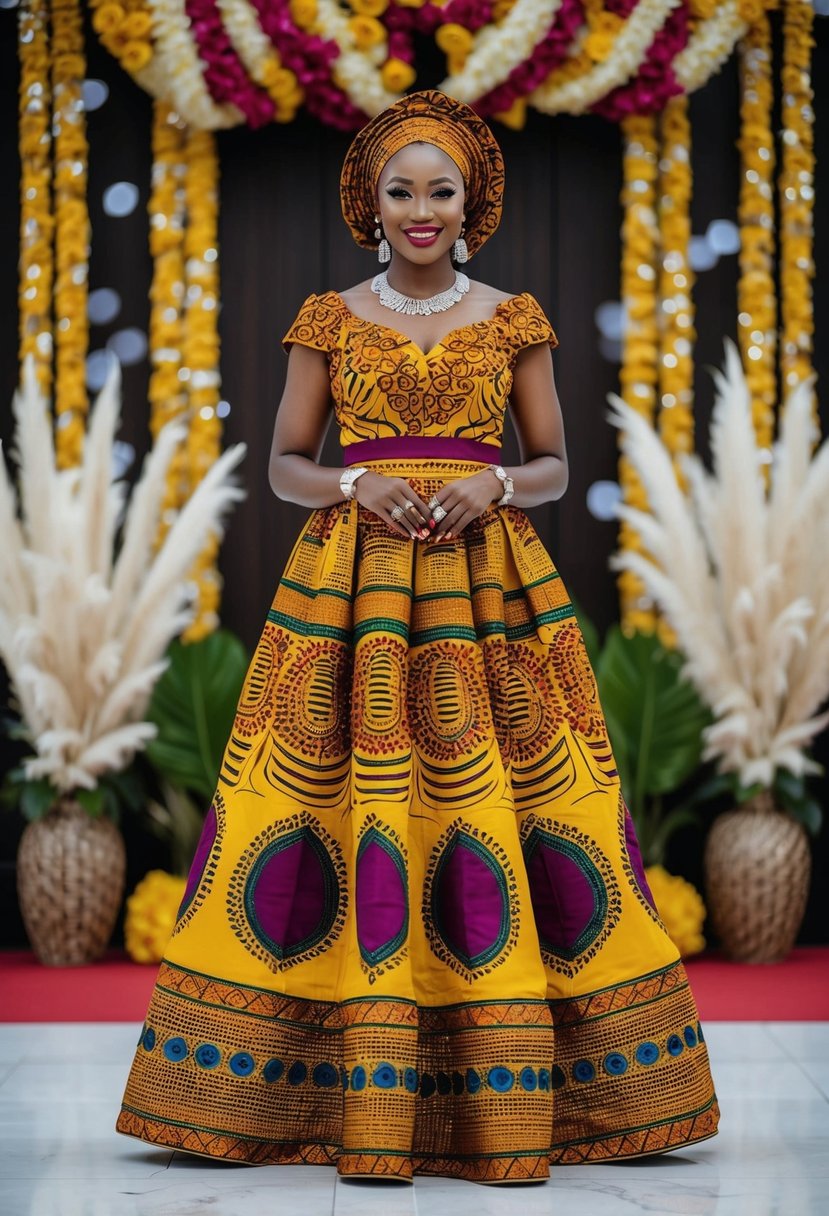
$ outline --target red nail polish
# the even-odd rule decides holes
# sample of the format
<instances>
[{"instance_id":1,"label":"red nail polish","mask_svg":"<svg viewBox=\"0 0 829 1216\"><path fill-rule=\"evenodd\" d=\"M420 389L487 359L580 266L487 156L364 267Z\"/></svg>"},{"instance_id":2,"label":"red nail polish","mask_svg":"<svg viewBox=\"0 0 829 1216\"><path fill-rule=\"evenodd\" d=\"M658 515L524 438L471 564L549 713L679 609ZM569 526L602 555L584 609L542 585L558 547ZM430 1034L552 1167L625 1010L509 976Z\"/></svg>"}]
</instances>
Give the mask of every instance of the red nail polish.
<instances>
[{"instance_id":1,"label":"red nail polish","mask_svg":"<svg viewBox=\"0 0 829 1216\"><path fill-rule=\"evenodd\" d=\"M433 519L430 519L428 525L430 529L434 529L437 525L437 521Z\"/></svg>"}]
</instances>

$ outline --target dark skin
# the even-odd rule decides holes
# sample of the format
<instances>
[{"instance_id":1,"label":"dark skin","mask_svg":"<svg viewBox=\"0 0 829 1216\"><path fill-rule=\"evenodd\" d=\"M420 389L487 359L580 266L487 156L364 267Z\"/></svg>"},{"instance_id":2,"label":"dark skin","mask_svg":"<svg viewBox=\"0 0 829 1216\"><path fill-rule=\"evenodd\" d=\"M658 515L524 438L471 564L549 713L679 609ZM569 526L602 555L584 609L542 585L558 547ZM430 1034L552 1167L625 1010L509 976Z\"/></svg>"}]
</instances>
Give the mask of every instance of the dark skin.
<instances>
[{"instance_id":1,"label":"dark skin","mask_svg":"<svg viewBox=\"0 0 829 1216\"><path fill-rule=\"evenodd\" d=\"M387 268L389 285L409 296L426 299L454 283L451 250L464 225L462 173L447 154L430 143L412 143L390 158L378 179L377 214L393 253ZM332 408L328 362L324 353L294 343L289 354L287 379L276 417L269 469L271 487L279 498L312 508L324 508L343 501L339 481L343 469L320 466L319 459ZM568 469L561 410L555 386L550 347L545 343L524 348L515 359L510 404L523 463L505 470L514 480L513 506L530 507L562 497L568 485ZM447 514L439 523L406 479L369 471L356 479L355 496L360 505L382 518L391 530L408 539L439 541L457 536L503 494L502 483L489 468L442 486L436 497ZM498 303L512 297L481 282L471 281L469 293L444 313L416 316L394 313L380 304L369 279L339 294L351 313L406 335L428 354L451 330L491 318ZM406 228L426 225L442 229L432 245L417 248L405 234ZM413 503L398 523L390 517L393 507Z\"/></svg>"}]
</instances>

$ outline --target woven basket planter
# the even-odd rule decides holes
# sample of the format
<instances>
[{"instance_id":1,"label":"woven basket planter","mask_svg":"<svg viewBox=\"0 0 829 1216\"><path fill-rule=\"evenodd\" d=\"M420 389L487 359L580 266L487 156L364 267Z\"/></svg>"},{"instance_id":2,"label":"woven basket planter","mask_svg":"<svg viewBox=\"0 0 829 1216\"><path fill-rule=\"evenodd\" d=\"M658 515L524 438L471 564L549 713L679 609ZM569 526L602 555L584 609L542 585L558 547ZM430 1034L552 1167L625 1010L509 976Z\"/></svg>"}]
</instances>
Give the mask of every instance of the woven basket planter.
<instances>
[{"instance_id":1,"label":"woven basket planter","mask_svg":"<svg viewBox=\"0 0 829 1216\"><path fill-rule=\"evenodd\" d=\"M715 820L706 842L704 857L705 883L708 909L724 952L732 959L755 963L779 961L793 948L805 912L811 872L811 855L807 836L803 826L777 807L769 791L764 791L740 807L722 814Z\"/></svg>"},{"instance_id":2,"label":"woven basket planter","mask_svg":"<svg viewBox=\"0 0 829 1216\"><path fill-rule=\"evenodd\" d=\"M82 965L101 956L109 944L124 894L126 857L123 835L111 820L91 818L77 802L63 797L42 818L27 825L21 838L17 856L17 882L19 903L26 931L33 949L42 963L53 966Z\"/></svg>"}]
</instances>

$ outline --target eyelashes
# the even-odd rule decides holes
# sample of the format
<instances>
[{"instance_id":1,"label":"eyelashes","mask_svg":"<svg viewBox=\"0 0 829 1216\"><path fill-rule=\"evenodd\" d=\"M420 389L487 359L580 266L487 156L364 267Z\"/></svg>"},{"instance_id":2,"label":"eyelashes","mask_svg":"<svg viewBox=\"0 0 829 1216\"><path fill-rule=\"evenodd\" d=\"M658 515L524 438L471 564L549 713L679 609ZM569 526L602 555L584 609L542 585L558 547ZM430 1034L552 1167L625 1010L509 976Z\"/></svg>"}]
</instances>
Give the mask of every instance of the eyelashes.
<instances>
[{"instance_id":1,"label":"eyelashes","mask_svg":"<svg viewBox=\"0 0 829 1216\"><path fill-rule=\"evenodd\" d=\"M409 197L409 192L401 186L389 188L386 192L391 198L399 199ZM439 198L448 199L454 197L457 192L450 187L443 187L433 192L433 196Z\"/></svg>"}]
</instances>

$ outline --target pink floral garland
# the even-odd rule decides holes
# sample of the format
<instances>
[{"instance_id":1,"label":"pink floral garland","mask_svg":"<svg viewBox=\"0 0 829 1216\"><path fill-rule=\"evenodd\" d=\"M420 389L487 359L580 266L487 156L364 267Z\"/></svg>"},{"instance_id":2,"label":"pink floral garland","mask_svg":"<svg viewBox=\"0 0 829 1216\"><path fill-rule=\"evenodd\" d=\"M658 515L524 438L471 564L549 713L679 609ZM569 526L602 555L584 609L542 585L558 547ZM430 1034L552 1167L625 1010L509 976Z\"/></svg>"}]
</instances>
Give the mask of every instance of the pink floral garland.
<instances>
[{"instance_id":1,"label":"pink floral garland","mask_svg":"<svg viewBox=\"0 0 829 1216\"><path fill-rule=\"evenodd\" d=\"M190 22L190 31L195 42L198 55L204 66L203 77L213 100L218 103L231 103L241 111L250 127L256 129L274 121L275 105L268 93L251 81L228 36L215 0L185 0L185 9Z\"/></svg>"},{"instance_id":2,"label":"pink floral garland","mask_svg":"<svg viewBox=\"0 0 829 1216\"><path fill-rule=\"evenodd\" d=\"M356 130L366 123L368 117L332 82L332 63L340 54L336 43L298 29L292 18L287 0L250 0L258 15L260 27L279 53L282 64L294 72L304 92L306 109L325 124L344 131Z\"/></svg>"},{"instance_id":3,"label":"pink floral garland","mask_svg":"<svg viewBox=\"0 0 829 1216\"><path fill-rule=\"evenodd\" d=\"M508 111L517 99L527 96L547 78L549 74L565 61L577 30L583 20L584 9L582 0L564 0L546 36L539 42L531 56L511 72L506 81L474 102L474 109L483 116Z\"/></svg>"},{"instance_id":4,"label":"pink floral garland","mask_svg":"<svg viewBox=\"0 0 829 1216\"><path fill-rule=\"evenodd\" d=\"M671 11L664 25L655 36L637 76L634 80L613 90L590 110L617 123L626 115L659 112L670 97L683 92L672 66L673 59L687 45L689 34L689 17L688 8L684 3Z\"/></svg>"}]
</instances>

